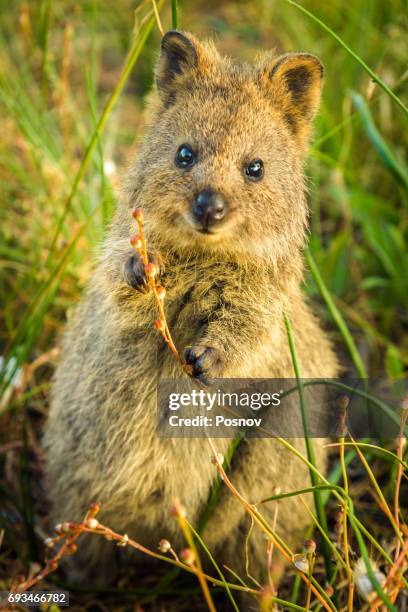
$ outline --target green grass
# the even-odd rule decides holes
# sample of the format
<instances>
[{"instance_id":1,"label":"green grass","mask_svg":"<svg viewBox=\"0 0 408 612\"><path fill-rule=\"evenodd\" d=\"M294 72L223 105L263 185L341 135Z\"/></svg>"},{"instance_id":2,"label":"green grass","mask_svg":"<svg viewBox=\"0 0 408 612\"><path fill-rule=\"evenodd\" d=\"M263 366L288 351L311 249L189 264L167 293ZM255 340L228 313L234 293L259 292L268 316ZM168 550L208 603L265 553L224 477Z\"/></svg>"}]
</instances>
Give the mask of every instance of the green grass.
<instances>
[{"instance_id":1,"label":"green grass","mask_svg":"<svg viewBox=\"0 0 408 612\"><path fill-rule=\"evenodd\" d=\"M120 169L143 134L143 103L153 80L153 69L160 38L148 1L134 13L140 3L129 0L79 0L53 1L4 0L0 5L0 107L3 125L0 151L0 353L16 360L3 379L2 391L18 369L43 356L45 360L21 394L0 405L0 447L10 440L22 443L19 450L0 455L0 468L3 472L6 513L0 512L0 527L10 533L0 554L0 576L9 576L11 560L18 572L36 556L35 520L38 513L35 453L47 404L54 357L47 354L56 345L68 315L77 302L89 276L92 261L115 206ZM406 69L408 17L404 0L354 0L350 3L282 0L179 2L164 0L160 16L165 29L180 27L201 36L216 35L220 49L242 60L251 60L259 49L275 47L278 52L306 50L319 56L325 65L325 89L307 169L311 217L305 289L334 342L342 363L362 377L402 379L408 366L408 316L406 306L408 291L408 170L405 155L408 143L406 101L408 73ZM394 463L372 448L364 449L381 478L386 496L392 493L395 477ZM359 514L355 522L356 543L366 561L365 541L375 548L370 525L361 523ZM14 511L21 519L23 540L10 531L10 517ZM9 460L17 461L20 481L10 483ZM216 492L202 518L203 528L216 501ZM332 468L336 483L341 475L336 463ZM316 492L328 503L328 491Z\"/></svg>"}]
</instances>

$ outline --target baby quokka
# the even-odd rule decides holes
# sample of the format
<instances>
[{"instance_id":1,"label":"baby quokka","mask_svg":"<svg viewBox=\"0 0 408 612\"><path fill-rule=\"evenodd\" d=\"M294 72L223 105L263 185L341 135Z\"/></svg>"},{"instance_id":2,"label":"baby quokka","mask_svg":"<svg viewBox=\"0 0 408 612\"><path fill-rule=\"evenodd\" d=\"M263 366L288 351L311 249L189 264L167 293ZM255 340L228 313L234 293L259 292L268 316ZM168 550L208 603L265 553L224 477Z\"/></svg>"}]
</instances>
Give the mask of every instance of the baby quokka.
<instances>
[{"instance_id":1,"label":"baby quokka","mask_svg":"<svg viewBox=\"0 0 408 612\"><path fill-rule=\"evenodd\" d=\"M319 105L323 74L321 62L308 53L291 53L279 57L266 53L253 65L239 64L219 55L212 43L200 41L190 34L171 30L163 37L156 75L157 95L150 101L149 126L124 185L122 197L83 298L67 328L52 391L52 403L44 437L54 521L81 519L92 501L101 503L100 521L154 549L161 537L169 539L175 549L183 546L181 533L169 510L175 497L182 500L192 524L196 524L207 502L216 474L206 439L188 438L162 439L156 434L156 387L159 379L183 377L183 371L152 324L156 315L154 297L147 287L143 264L128 241L135 228L131 213L135 207L143 208L150 258L160 269L160 282L166 289L166 315L174 340L196 378L206 382L216 378L290 378L294 376L282 312L286 312L291 322L304 377L334 377L339 369L329 342L307 304L300 288L308 214L303 167L313 120ZM232 482L249 501L255 503L273 494L275 487L288 491L310 485L307 468L274 438L244 440L234 456L230 474ZM225 487L205 532L205 541L217 560L245 576L244 545L250 522L243 508ZM111 577L115 545L92 536L74 558L75 567L102 581L104 566ZM295 496L280 502L277 531L292 546L300 545L310 517ZM266 541L256 528L249 539L250 573L262 582L266 571ZM217 439L217 450L224 455L231 440ZM266 504L261 510L268 521L273 517L274 504ZM320 464L324 464L323 443L314 441Z\"/></svg>"}]
</instances>

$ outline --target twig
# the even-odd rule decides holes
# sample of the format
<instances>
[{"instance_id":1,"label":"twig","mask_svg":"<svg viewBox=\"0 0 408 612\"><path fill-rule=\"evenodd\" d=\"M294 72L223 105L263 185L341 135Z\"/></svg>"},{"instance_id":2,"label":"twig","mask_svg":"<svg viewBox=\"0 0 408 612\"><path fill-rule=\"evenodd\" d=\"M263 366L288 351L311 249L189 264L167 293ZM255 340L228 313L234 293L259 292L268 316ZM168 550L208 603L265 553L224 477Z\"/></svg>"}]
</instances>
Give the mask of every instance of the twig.
<instances>
[{"instance_id":1,"label":"twig","mask_svg":"<svg viewBox=\"0 0 408 612\"><path fill-rule=\"evenodd\" d=\"M339 449L340 455L340 459L343 481L343 486L346 496L344 501L342 517L344 556L345 560L348 585L348 612L353 612L354 586L353 574L351 568L349 554L348 531L348 521L347 517L348 513L348 505L347 500L349 493L349 486L347 473L347 469L345 461L345 449L344 445L345 437L347 431L346 427L347 411L349 404L349 397L344 395L339 398L340 418L340 430L341 434L339 439L340 445Z\"/></svg>"},{"instance_id":2,"label":"twig","mask_svg":"<svg viewBox=\"0 0 408 612\"><path fill-rule=\"evenodd\" d=\"M161 35L162 36L164 35L164 31L162 26L159 14L155 0L152 0L152 3L155 16L157 23L158 28Z\"/></svg>"},{"instance_id":3,"label":"twig","mask_svg":"<svg viewBox=\"0 0 408 612\"><path fill-rule=\"evenodd\" d=\"M165 296L165 289L161 286L157 284L156 278L158 274L158 269L156 265L149 262L146 239L145 239L143 227L143 212L141 208L136 208L132 214L138 225L138 234L131 237L130 242L136 249L144 265L146 275L150 286L153 292L159 317L154 324L163 337L175 357L182 367L185 372L191 373L191 367L184 363L182 358L174 343L168 326L163 304Z\"/></svg>"},{"instance_id":4,"label":"twig","mask_svg":"<svg viewBox=\"0 0 408 612\"><path fill-rule=\"evenodd\" d=\"M175 559L153 551L133 540L125 534L120 534L99 522L95 517L100 509L99 504L95 503L91 505L82 523L70 522L65 522L56 526L57 536L46 539L45 543L49 550L62 541L61 547L54 556L46 561L45 567L29 578L13 584L10 590L14 592L19 592L28 590L58 568L58 564L63 556L76 553L77 548L75 542L81 534L88 533L103 536L106 540L115 540L120 547L129 546L155 559L167 562L195 575L199 575L200 571L195 564L191 565L181 562L173 550ZM202 577L209 582L224 587L228 584L229 589L251 593L255 595L261 594L256 589L227 582L205 574L201 569Z\"/></svg>"},{"instance_id":5,"label":"twig","mask_svg":"<svg viewBox=\"0 0 408 612\"><path fill-rule=\"evenodd\" d=\"M293 555L287 545L274 533L254 506L249 503L238 491L229 479L219 460L217 452L211 439L208 437L208 441L213 453L213 459L220 473L222 479L233 495L237 498L254 520L263 532L267 535L268 539L272 539L274 543L288 563L293 564ZM329 605L314 584L312 584L311 588L313 592L325 609L330 611L334 609L332 605ZM307 575L301 572L301 578L307 585L310 581Z\"/></svg>"},{"instance_id":6,"label":"twig","mask_svg":"<svg viewBox=\"0 0 408 612\"><path fill-rule=\"evenodd\" d=\"M189 527L189 523L186 519L186 510L177 498L173 503L172 511L176 518L187 542L193 554L193 560L192 565L195 565L197 572L197 577L201 587L208 607L211 612L217 612L209 590L208 585L203 572L200 557Z\"/></svg>"},{"instance_id":7,"label":"twig","mask_svg":"<svg viewBox=\"0 0 408 612\"><path fill-rule=\"evenodd\" d=\"M397 467L394 501L394 518L398 531L400 531L399 508L399 501L401 481L403 473L402 461L403 459L403 450L405 442L404 430L408 415L408 396L403 399L400 421L400 427L397 442L397 456L399 460ZM400 539L397 543L394 560L395 560L399 557L401 546Z\"/></svg>"}]
</instances>

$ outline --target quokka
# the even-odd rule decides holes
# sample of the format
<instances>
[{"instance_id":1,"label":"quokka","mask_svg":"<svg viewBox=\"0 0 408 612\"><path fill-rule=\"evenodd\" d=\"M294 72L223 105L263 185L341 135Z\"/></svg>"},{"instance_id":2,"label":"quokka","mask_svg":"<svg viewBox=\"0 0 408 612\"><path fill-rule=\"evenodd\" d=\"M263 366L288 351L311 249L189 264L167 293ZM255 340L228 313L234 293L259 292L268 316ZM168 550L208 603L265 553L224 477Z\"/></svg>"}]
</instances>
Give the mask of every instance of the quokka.
<instances>
[{"instance_id":1,"label":"quokka","mask_svg":"<svg viewBox=\"0 0 408 612\"><path fill-rule=\"evenodd\" d=\"M92 501L101 502L101 521L153 548L162 536L170 540L175 548L183 545L179 529L169 511L174 497L181 498L194 525L205 507L216 475L206 439L161 439L156 432L156 388L159 378L179 378L183 372L152 324L156 314L153 296L148 290L142 262L128 241L135 228L131 213L134 206L143 208L150 257L160 269L160 282L166 289L167 319L175 341L196 378L206 381L218 378L290 378L294 376L282 312L290 318L304 377L335 377L339 368L331 345L302 295L303 256L308 216L303 168L313 119L318 109L323 77L321 61L309 53L263 54L254 65L238 64L220 55L212 43L201 41L189 33L170 31L163 38L156 72L157 94L150 100L149 125L136 158L127 175L120 202L84 296L67 327L52 392L52 402L45 435L49 492L55 521L80 519ZM244 440L234 456L230 474L237 489L253 503L272 495L276 486L288 491L310 485L307 468L275 439ZM228 491L224 489L205 533L205 541L218 560L240 572L244 571L244 545L250 522L244 510ZM114 545L91 536L73 563L95 577L112 574ZM296 497L280 502L277 529L290 545L301 544L309 517ZM250 573L263 581L266 565L266 542L255 528L249 541ZM321 466L325 456L322 441L314 441ZM218 452L225 453L230 440L217 439ZM262 512L271 520L273 508L266 504Z\"/></svg>"}]
</instances>

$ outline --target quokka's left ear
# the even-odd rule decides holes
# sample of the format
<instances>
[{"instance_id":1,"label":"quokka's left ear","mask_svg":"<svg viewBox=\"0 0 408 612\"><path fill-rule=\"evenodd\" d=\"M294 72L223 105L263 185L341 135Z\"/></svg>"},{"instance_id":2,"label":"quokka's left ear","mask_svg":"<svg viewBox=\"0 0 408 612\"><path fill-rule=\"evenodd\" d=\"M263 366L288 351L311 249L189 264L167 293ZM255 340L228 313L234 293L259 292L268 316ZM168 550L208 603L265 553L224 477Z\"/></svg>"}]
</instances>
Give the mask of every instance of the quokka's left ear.
<instances>
[{"instance_id":1,"label":"quokka's left ear","mask_svg":"<svg viewBox=\"0 0 408 612\"><path fill-rule=\"evenodd\" d=\"M161 51L158 63L156 69L156 79L158 91L161 98L168 104L173 100L177 92L181 91L185 87L204 69L207 63L205 48L192 34L173 30L166 33L163 37L161 43Z\"/></svg>"},{"instance_id":2,"label":"quokka's left ear","mask_svg":"<svg viewBox=\"0 0 408 612\"><path fill-rule=\"evenodd\" d=\"M261 78L262 84L268 88L273 104L282 111L285 120L293 135L303 139L309 135L311 122L316 114L319 106L323 81L323 66L316 56L306 53L295 53L284 55L278 58L270 65L263 68Z\"/></svg>"}]
</instances>

